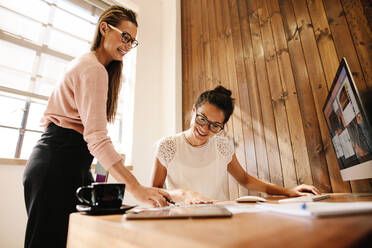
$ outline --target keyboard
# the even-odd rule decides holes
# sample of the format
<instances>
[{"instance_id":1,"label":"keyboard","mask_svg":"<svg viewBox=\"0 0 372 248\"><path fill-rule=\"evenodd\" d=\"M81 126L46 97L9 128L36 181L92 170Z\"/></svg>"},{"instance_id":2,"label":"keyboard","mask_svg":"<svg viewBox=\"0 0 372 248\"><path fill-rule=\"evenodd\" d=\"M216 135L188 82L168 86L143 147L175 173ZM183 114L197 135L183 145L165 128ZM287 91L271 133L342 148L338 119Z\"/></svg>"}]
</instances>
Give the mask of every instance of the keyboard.
<instances>
[{"instance_id":1,"label":"keyboard","mask_svg":"<svg viewBox=\"0 0 372 248\"><path fill-rule=\"evenodd\" d=\"M330 195L326 194L322 195L318 195L304 196L296 197L285 199L280 200L277 202L281 203L285 203L300 202L308 202L324 200L325 199L330 198Z\"/></svg>"}]
</instances>

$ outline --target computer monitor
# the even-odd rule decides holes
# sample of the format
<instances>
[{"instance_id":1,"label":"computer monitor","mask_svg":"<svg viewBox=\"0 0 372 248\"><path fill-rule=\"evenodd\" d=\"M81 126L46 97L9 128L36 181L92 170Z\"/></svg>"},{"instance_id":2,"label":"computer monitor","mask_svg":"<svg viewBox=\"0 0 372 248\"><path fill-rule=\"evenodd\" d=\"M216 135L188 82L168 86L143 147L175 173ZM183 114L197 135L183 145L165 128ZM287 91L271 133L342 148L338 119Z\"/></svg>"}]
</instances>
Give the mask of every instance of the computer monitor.
<instances>
[{"instance_id":1,"label":"computer monitor","mask_svg":"<svg viewBox=\"0 0 372 248\"><path fill-rule=\"evenodd\" d=\"M352 75L344 57L341 61L327 98L323 108L323 112L327 123L333 146L335 150L342 177L344 181L362 179L372 178L372 108L371 103L372 93L371 89L359 89L354 82Z\"/></svg>"}]
</instances>

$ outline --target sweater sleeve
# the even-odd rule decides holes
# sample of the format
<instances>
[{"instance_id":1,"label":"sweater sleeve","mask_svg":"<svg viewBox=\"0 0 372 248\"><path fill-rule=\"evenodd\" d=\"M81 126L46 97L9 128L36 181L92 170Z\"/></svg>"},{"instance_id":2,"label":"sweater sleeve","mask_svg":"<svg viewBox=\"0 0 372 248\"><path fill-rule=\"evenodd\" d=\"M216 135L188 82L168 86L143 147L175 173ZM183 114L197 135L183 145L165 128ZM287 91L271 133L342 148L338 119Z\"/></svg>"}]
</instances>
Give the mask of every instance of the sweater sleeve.
<instances>
[{"instance_id":1,"label":"sweater sleeve","mask_svg":"<svg viewBox=\"0 0 372 248\"><path fill-rule=\"evenodd\" d=\"M110 138L107 135L107 120L106 107L108 87L108 75L106 70L102 67L88 65L77 77L73 86L74 90L76 104L84 129L83 133L84 139L88 143L88 148L91 153L103 166L107 170L114 164L122 160L121 156L115 150Z\"/></svg>"}]
</instances>

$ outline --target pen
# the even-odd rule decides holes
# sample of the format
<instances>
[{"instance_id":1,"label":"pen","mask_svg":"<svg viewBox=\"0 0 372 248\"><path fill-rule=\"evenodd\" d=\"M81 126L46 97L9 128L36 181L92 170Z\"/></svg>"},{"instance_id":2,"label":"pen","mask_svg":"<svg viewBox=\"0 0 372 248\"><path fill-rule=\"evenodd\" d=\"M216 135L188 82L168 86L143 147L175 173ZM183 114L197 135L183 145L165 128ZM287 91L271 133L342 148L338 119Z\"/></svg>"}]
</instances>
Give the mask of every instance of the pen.
<instances>
[{"instance_id":1,"label":"pen","mask_svg":"<svg viewBox=\"0 0 372 248\"><path fill-rule=\"evenodd\" d=\"M301 205L301 209L306 210L306 207L307 209L306 203L304 203Z\"/></svg>"},{"instance_id":2,"label":"pen","mask_svg":"<svg viewBox=\"0 0 372 248\"><path fill-rule=\"evenodd\" d=\"M175 205L175 202L171 200L166 197L165 196L166 201L171 204L174 205Z\"/></svg>"}]
</instances>

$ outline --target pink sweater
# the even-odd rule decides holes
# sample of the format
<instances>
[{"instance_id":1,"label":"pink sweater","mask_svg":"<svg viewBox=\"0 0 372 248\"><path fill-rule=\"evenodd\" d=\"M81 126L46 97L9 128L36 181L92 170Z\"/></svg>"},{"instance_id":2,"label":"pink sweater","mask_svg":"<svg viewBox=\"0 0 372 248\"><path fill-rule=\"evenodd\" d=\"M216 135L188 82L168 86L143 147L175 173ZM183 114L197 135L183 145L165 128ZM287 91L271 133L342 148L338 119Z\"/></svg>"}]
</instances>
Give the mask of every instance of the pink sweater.
<instances>
[{"instance_id":1,"label":"pink sweater","mask_svg":"<svg viewBox=\"0 0 372 248\"><path fill-rule=\"evenodd\" d=\"M47 107L41 122L42 126L47 127L51 121L61 127L72 129L82 134L87 144L90 152L107 170L114 164L122 160L121 156L116 152L110 138L107 135L107 125L106 104L108 88L108 74L105 68L97 59L93 53L88 53L77 58L70 62L62 79L62 81L52 94L49 99Z\"/></svg>"}]
</instances>

